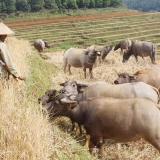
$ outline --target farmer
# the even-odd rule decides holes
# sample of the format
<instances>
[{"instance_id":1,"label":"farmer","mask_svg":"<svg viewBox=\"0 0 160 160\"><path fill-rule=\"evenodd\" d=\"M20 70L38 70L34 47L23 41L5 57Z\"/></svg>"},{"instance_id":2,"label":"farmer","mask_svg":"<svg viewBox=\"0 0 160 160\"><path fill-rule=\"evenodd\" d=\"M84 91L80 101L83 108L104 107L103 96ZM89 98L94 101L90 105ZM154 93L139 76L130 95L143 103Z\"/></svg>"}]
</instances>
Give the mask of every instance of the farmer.
<instances>
[{"instance_id":1,"label":"farmer","mask_svg":"<svg viewBox=\"0 0 160 160\"><path fill-rule=\"evenodd\" d=\"M9 35L14 34L14 32L4 24L1 21L0 26L0 79L9 79L9 75L11 75L17 80L24 80L17 71L16 67L13 61L12 60L12 59L5 43L4 42L8 34Z\"/></svg>"}]
</instances>

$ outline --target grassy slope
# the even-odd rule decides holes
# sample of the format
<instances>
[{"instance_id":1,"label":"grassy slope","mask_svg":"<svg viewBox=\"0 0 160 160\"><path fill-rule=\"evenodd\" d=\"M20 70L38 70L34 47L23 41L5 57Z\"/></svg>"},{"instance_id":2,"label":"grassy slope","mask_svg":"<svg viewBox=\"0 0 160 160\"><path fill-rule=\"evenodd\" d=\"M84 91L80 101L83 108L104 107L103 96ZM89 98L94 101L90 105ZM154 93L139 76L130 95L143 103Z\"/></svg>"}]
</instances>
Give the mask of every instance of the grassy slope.
<instances>
[{"instance_id":1,"label":"grassy slope","mask_svg":"<svg viewBox=\"0 0 160 160\"><path fill-rule=\"evenodd\" d=\"M8 17L2 21L5 23L8 22L23 21L30 20L34 20L50 18L63 17L79 15L92 14L97 14L108 13L120 11L130 11L129 9L121 7L117 8L101 8L89 9L85 9L69 10L63 10L59 11L51 10L43 10L40 12L27 13L19 12L19 14L15 13L8 15Z\"/></svg>"}]
</instances>

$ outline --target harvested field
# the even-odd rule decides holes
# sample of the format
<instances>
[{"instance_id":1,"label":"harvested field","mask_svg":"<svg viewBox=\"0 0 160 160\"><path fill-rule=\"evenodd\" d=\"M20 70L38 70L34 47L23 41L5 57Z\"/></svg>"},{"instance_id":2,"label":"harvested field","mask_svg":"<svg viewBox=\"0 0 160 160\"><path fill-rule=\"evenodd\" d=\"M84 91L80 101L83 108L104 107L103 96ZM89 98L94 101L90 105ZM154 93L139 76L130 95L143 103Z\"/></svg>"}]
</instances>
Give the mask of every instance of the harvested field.
<instances>
[{"instance_id":1,"label":"harvested field","mask_svg":"<svg viewBox=\"0 0 160 160\"><path fill-rule=\"evenodd\" d=\"M159 47L160 39L159 31L160 31L159 25L160 15L158 12L152 12L146 13L131 11L129 12L117 12L105 14L74 16L50 19L38 20L22 22L12 23L7 23L16 34L15 35L17 38L29 40L32 46L35 39L43 39L49 43L53 48L60 48L67 45L80 47L83 46L84 48L94 44L110 44L114 45L122 39L126 38L135 39L143 41L150 41L154 43Z\"/></svg>"},{"instance_id":2,"label":"harvested field","mask_svg":"<svg viewBox=\"0 0 160 160\"><path fill-rule=\"evenodd\" d=\"M47 62L52 63L57 67L59 71L57 75L57 76L52 77L53 84L52 88L56 89L60 89L61 88L58 84L67 80L75 80L79 81L88 82L98 80L103 80L113 84L114 81L117 77L117 73L126 72L133 73L140 69L148 68L152 66L151 61L150 63L150 58L145 58L145 62L142 58L139 58L139 64L136 64L134 56L130 58L127 63L122 64L122 57L120 54L120 50L119 50L115 52L112 50L106 58L105 62L102 64L97 63L93 69L93 72L94 80L90 80L88 73L86 79L84 79L83 71L82 68L79 69L71 67L72 75L68 75L68 71L67 73L63 73L62 65L63 63L63 56L64 50L60 50L62 51L52 52L47 52L43 53L43 56L47 56L48 57ZM126 143L127 144L116 143L107 140L106 143L106 149L105 147L106 155L106 159L109 160L117 159L142 160L157 160L158 155L159 153L158 152L153 146L142 140L136 142ZM62 124L65 126L65 119L60 118L61 123L59 124L57 119L57 122L59 125ZM156 59L157 65L160 66L160 56L157 56ZM71 124L72 123L68 124L67 128L71 128ZM82 144L84 143L80 142L78 142ZM74 133L77 134L79 133Z\"/></svg>"},{"instance_id":3,"label":"harvested field","mask_svg":"<svg viewBox=\"0 0 160 160\"><path fill-rule=\"evenodd\" d=\"M149 14L138 12L127 12L128 16L132 18L127 21L124 20L127 13L122 13L118 13L101 15L103 17L99 17L100 15L76 16L43 20L31 21L26 22L6 23L11 27L17 31L17 37L22 35L19 39L25 38L24 33L26 34L32 30L32 35L36 34L34 38L30 40L31 43L35 37L36 39L37 27L39 24L43 24L44 30L48 27L46 27L47 22L52 27L53 23L61 29L59 26L62 21L66 22L70 22L73 27L73 31L70 32L72 36L76 25L81 25L80 21L81 22L85 22L87 20L95 20L93 21L88 21L89 27L92 26L92 30L97 29L93 28L98 24L98 19L104 18L105 22L107 18L107 23L111 20L110 26L107 26L105 32L114 32L115 28L115 35L112 34L110 37L106 36L100 35L96 43L98 44L103 43L118 42L122 37L126 38L126 31L131 27L130 35L133 31L134 26L136 28L135 32L128 38L133 38L132 35L136 38L144 39L144 36L148 40L152 37L158 45L159 37L159 28L156 28L158 26L159 14ZM55 89L59 89L61 88L59 84L67 80L74 80L88 82L98 80L103 80L108 82L112 84L117 77L117 73L126 72L133 73L140 69L148 68L152 66L151 62L149 57L143 59L139 57L139 63L137 64L134 57L130 57L127 63L122 63L122 57L119 49L115 52L112 50L108 55L105 60L103 64L96 63L93 69L93 73L94 79L92 80L89 79L88 70L87 71L87 77L85 80L84 77L82 68L79 69L71 67L72 75L69 75L68 72L64 73L62 68L63 64L63 54L65 50L51 51L47 50L41 55L47 59L42 59L47 63L53 64L57 69L57 74L51 75L52 83L49 87ZM120 143L115 143L112 141L107 140L105 149L106 153L106 159L109 160L121 159L132 160L157 160L159 156L158 152L153 146L146 142L142 140L135 142L128 143L124 144ZM48 142L49 139L46 138L47 134L44 131L48 129L42 117L38 117L41 121L36 120L36 114L39 112L34 112L33 116L34 121L28 121L35 124L43 124L44 128L42 133L41 130L43 127L40 125L36 133L36 127L33 126L31 133L35 131L35 134L29 135L30 142L34 141L33 142L32 146L34 151L30 157L34 158L35 154L38 159L40 156L47 159L48 153L48 149L46 145L45 140ZM53 152L52 159L56 159L55 157L61 153L61 152L65 154L65 152L71 154L73 158L75 153L73 147L71 151L69 149L67 140L65 141L65 145L61 144L57 139L61 139L60 134L56 137L52 131L49 131L49 138L53 136L53 146L51 143L49 150ZM48 125L57 125L64 131L66 135L70 135L71 124L69 120L63 117L57 119ZM25 68L26 64L22 61L18 67L23 76L28 76L28 69ZM72 137L77 140L77 143L83 145L84 141L84 137L79 137L79 132L74 132L76 133L72 133ZM16 47L13 51L14 44L11 38L11 41L8 41L9 47L10 52L14 54L15 52L19 53L20 48ZM146 21L148 33L148 39L147 36L147 32L143 31L143 26L139 27L141 23ZM38 149L38 145L41 146L41 136L43 137L43 141L45 144L45 149L39 150ZM86 40L86 44L90 44L88 37L82 34L83 38L82 41L85 42ZM160 65L160 55L156 55L156 62L159 67ZM65 34L70 33L66 30L62 35L57 42L59 44ZM121 36L117 37L117 32L122 28L123 30ZM25 126L23 126L24 130L21 131L17 137L19 138L19 135L23 134L26 130ZM14 59L17 65L19 62L19 55ZM28 115L33 113L28 111L27 117L25 121L31 117ZM137 29L142 29L141 31L142 35L138 35L138 31ZM116 19L111 19L117 16L118 22L112 22ZM40 138L37 140L32 140L33 136ZM24 153L21 157L26 158L27 153ZM153 26L155 24L155 30L148 28ZM36 52L32 47L32 51L28 51L28 53ZM31 103L26 95L25 104L26 101ZM21 46L24 50L25 48L21 42L19 46ZM83 28L83 33L87 34L85 28ZM122 25L121 19L125 21L124 25ZM134 15L138 16L138 23ZM34 104L35 109L40 106ZM145 14L147 18L142 17L140 16ZM31 124L27 124L29 129L30 129ZM130 22L133 22L132 26L129 26ZM104 38L104 40L98 41L100 38ZM21 149L27 152L25 147ZM84 47L84 43L82 43L81 47ZM24 108L24 114L26 111L24 106ZM34 150L35 146L38 150ZM63 148L67 148L66 152ZM9 102L5 101L6 105ZM14 106L15 111L17 106ZM43 151L46 151L44 156ZM35 100L37 103L37 96ZM63 25L64 29L66 24ZM73 23L74 20L77 23ZM100 26L105 26L106 21L105 24ZM58 30L56 34L59 34ZM36 70L40 70L37 67ZM33 97L34 95L37 93L33 93ZM36 154L41 153L42 154L36 155ZM81 159L85 159L83 156ZM53 42L52 38L50 41ZM27 146L29 144L26 142ZM95 23L95 26L92 25ZM150 31L153 30L153 33ZM50 35L50 32L47 33ZM79 160L80 158L75 159ZM33 27L32 29L29 27ZM79 36L77 39L79 40ZM16 95L14 98L16 99ZM22 138L24 140L23 135ZM71 146L73 145L69 143ZM17 156L15 153L15 157ZM47 75L47 68L46 73ZM5 138L4 143L5 145ZM9 137L9 131L8 134ZM14 134L13 137L14 140Z\"/></svg>"}]
</instances>

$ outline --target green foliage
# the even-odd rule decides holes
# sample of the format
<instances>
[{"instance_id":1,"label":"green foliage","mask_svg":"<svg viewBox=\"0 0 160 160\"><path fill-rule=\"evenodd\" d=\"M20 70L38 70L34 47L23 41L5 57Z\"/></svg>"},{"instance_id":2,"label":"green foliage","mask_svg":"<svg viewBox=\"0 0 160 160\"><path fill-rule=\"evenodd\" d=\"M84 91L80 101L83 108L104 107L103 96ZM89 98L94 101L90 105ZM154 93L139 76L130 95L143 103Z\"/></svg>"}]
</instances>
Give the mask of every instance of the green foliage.
<instances>
[{"instance_id":1,"label":"green foliage","mask_svg":"<svg viewBox=\"0 0 160 160\"><path fill-rule=\"evenodd\" d=\"M16 7L15 6L16 0L6 0L5 3L6 7L6 11L8 14L12 13L16 11Z\"/></svg>"},{"instance_id":2,"label":"green foliage","mask_svg":"<svg viewBox=\"0 0 160 160\"><path fill-rule=\"evenodd\" d=\"M53 9L59 9L58 12L58 13L62 13L66 10L60 10L63 9L79 9L84 8L82 9L91 8L96 8L111 7L115 7L121 5L122 5L122 0L1 0L0 3L0 13L6 13L8 14L13 13L18 11L29 12L36 12L44 10L42 9L47 9L51 10L52 8L52 13L53 13L57 12L58 11Z\"/></svg>"},{"instance_id":3,"label":"green foliage","mask_svg":"<svg viewBox=\"0 0 160 160\"><path fill-rule=\"evenodd\" d=\"M7 9L7 7L4 1L5 0L2 0L0 3L0 12L2 13L6 13Z\"/></svg>"},{"instance_id":4,"label":"green foliage","mask_svg":"<svg viewBox=\"0 0 160 160\"><path fill-rule=\"evenodd\" d=\"M17 11L31 12L29 11L31 11L31 7L28 3L27 0L17 0L16 3L16 7Z\"/></svg>"},{"instance_id":5,"label":"green foliage","mask_svg":"<svg viewBox=\"0 0 160 160\"><path fill-rule=\"evenodd\" d=\"M152 11L160 11L160 0L145 0L141 1L137 0L123 0L123 2L128 8L137 10L145 12Z\"/></svg>"},{"instance_id":6,"label":"green foliage","mask_svg":"<svg viewBox=\"0 0 160 160\"><path fill-rule=\"evenodd\" d=\"M55 0L44 0L45 4L44 7L47 9L54 9L58 8L56 3Z\"/></svg>"},{"instance_id":7,"label":"green foliage","mask_svg":"<svg viewBox=\"0 0 160 160\"><path fill-rule=\"evenodd\" d=\"M103 4L103 0L95 0L95 7L97 8L101 8Z\"/></svg>"},{"instance_id":8,"label":"green foliage","mask_svg":"<svg viewBox=\"0 0 160 160\"><path fill-rule=\"evenodd\" d=\"M51 83L51 79L52 75L55 75L57 71L56 72L56 68L53 64L47 63L41 58L37 52L32 52L32 54L27 57L28 61L28 62L30 65L30 74L28 79L26 79L26 82L29 89L28 90L28 94L32 96L38 97L43 93L50 87Z\"/></svg>"},{"instance_id":9,"label":"green foliage","mask_svg":"<svg viewBox=\"0 0 160 160\"><path fill-rule=\"evenodd\" d=\"M44 4L44 0L29 0L29 3L31 7L31 11L41 11L39 10L43 9L45 2Z\"/></svg>"}]
</instances>

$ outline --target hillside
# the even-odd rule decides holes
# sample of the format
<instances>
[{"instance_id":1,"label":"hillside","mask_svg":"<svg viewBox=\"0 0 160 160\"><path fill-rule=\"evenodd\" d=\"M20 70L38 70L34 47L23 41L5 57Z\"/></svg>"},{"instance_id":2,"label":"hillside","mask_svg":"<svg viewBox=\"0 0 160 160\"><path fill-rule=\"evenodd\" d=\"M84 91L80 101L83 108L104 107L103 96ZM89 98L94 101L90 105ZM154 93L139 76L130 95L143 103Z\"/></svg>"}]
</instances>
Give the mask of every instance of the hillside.
<instances>
[{"instance_id":1,"label":"hillside","mask_svg":"<svg viewBox=\"0 0 160 160\"><path fill-rule=\"evenodd\" d=\"M29 40L32 45L35 39L39 39L39 38L43 39L49 43L49 44L55 48L58 47L62 47L66 45L71 46L80 46L87 47L93 44L110 44L114 45L122 39L127 38L140 40L145 41L150 41L156 44L159 50L160 37L159 33L160 29L159 30L160 20L160 12L150 12L146 13L131 11L127 12L117 12L105 14L92 15L80 16L73 16L50 19L38 20L22 22L12 23L7 23L7 25L11 27L16 34L16 37L24 39Z\"/></svg>"},{"instance_id":2,"label":"hillside","mask_svg":"<svg viewBox=\"0 0 160 160\"><path fill-rule=\"evenodd\" d=\"M99 80L103 80L112 84L117 77L117 74L123 72L135 73L137 70L152 67L149 56L143 59L139 57L139 64L135 63L135 58L131 57L126 63L122 63L122 55L120 55L120 50L110 52L102 64L96 63L93 69L94 80L89 79L88 69L86 79L84 79L83 70L80 68L70 68L73 74L69 76L68 72L64 73L62 68L63 62L63 54L66 48L72 46L85 47L93 43L102 44L110 43L114 45L118 41L123 38L139 39L152 41L157 44L160 43L159 21L160 13L138 13L129 15L126 11L121 17L119 13L106 15L102 18L93 18L77 20L73 20L64 22L56 22L24 25L10 26L16 33L15 37L8 37L6 43L18 69L26 81L21 81L17 82L12 79L6 83L1 82L0 97L0 125L1 123L0 132L1 137L0 150L1 158L7 160L22 160L20 159L38 160L93 160L97 158L90 155L87 149L83 147L85 135L80 136L78 131L71 132L71 121L67 118L61 117L50 120L41 113L41 105L37 104L37 99L44 94L46 90L51 88L56 89L62 88L59 84L67 80L74 80L88 82ZM140 140L136 142L124 143L116 143L107 139L105 142L105 158L108 160L118 159L141 160L157 160L159 156L158 151L151 145L144 140ZM54 46L50 49L45 49L43 55L49 58L46 60L42 59L37 51L31 46L36 38L43 38ZM160 55L156 54L156 63L160 68Z\"/></svg>"}]
</instances>

